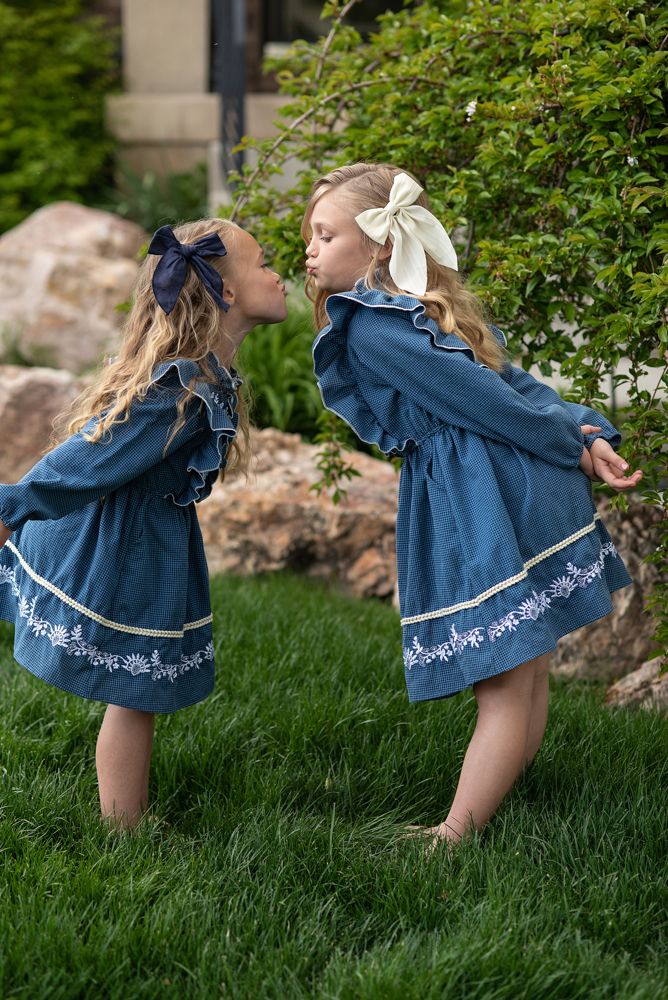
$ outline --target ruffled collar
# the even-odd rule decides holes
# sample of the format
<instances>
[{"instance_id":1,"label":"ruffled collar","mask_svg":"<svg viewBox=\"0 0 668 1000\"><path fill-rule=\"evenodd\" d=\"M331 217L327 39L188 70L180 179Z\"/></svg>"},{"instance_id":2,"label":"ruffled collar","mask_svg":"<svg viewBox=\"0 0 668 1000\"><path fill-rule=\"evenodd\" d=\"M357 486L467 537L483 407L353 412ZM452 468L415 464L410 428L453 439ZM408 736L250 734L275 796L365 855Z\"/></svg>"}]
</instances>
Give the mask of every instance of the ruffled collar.
<instances>
[{"instance_id":1,"label":"ruffled collar","mask_svg":"<svg viewBox=\"0 0 668 1000\"><path fill-rule=\"evenodd\" d=\"M188 461L187 466L189 477L182 490L177 494L170 494L177 505L184 506L193 501L199 502L209 495L221 469L226 467L226 455L229 445L236 435L240 416L236 412L236 392L243 383L235 369L228 370L220 364L216 355L211 351L206 359L216 379L215 384L204 380L202 371L195 362L185 359L178 359L158 365L154 371L151 386L174 370L177 374L183 389L190 389L205 405L209 428L209 432L195 448Z\"/></svg>"},{"instance_id":2,"label":"ruffled collar","mask_svg":"<svg viewBox=\"0 0 668 1000\"><path fill-rule=\"evenodd\" d=\"M364 279L359 279L354 290L334 294L329 296L324 306L331 324L320 332L314 344L314 350L320 341L337 327L341 318L341 305L347 313L350 302L373 309L396 310L408 315L415 329L429 332L435 346L448 350L460 351L466 354L471 360L475 361L474 351L454 333L443 333L434 320L426 316L424 304L412 296L403 294L391 295L379 289L369 289L366 285Z\"/></svg>"}]
</instances>

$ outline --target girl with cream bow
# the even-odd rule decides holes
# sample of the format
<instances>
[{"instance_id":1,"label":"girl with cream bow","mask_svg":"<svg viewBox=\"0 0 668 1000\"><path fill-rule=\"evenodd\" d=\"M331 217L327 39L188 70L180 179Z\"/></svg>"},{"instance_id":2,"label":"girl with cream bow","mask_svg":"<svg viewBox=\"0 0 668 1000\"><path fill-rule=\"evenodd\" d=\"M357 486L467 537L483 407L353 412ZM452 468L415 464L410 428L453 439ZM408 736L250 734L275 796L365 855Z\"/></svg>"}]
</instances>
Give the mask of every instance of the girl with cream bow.
<instances>
[{"instance_id":1,"label":"girl with cream bow","mask_svg":"<svg viewBox=\"0 0 668 1000\"><path fill-rule=\"evenodd\" d=\"M485 323L478 300L458 281L456 253L441 223L432 214L424 191L410 174L390 165L359 164L334 170L315 184L302 227L307 246L308 285L315 288L315 314L320 332L314 344L315 370L325 406L346 420L362 440L376 444L387 456L403 456L397 525L398 578L406 681L411 702L448 697L472 686L479 708L477 725L466 754L452 806L444 822L426 831L432 846L443 840L452 843L487 823L521 771L538 752L547 721L549 655L561 636L611 612L610 593L631 582L592 501L590 479L601 479L620 490L635 487L642 473L625 476L627 465L614 453L621 435L593 409L563 401L556 392L506 361L502 331Z\"/></svg>"}]
</instances>

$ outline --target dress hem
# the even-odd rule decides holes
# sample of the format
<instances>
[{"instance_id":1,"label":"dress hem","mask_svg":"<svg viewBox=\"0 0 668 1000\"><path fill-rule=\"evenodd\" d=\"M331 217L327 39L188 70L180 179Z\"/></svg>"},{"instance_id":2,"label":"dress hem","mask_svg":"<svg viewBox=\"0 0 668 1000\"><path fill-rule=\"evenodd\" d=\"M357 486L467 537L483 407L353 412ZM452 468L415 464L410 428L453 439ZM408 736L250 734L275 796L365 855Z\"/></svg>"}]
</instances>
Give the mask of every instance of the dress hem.
<instances>
[{"instance_id":1,"label":"dress hem","mask_svg":"<svg viewBox=\"0 0 668 1000\"><path fill-rule=\"evenodd\" d=\"M179 704L170 708L155 707L155 696L149 693L145 700L146 707L143 707L142 699L138 699L135 691L132 699L125 699L121 697L108 697L88 691L76 690L76 685L65 686L66 684L50 677L44 677L19 660L14 653L14 658L19 665L37 679L61 691L91 701L159 715L168 715L198 703L213 694L214 686L213 679L209 689L204 693L194 692L192 697L181 701L179 698Z\"/></svg>"},{"instance_id":2,"label":"dress hem","mask_svg":"<svg viewBox=\"0 0 668 1000\"><path fill-rule=\"evenodd\" d=\"M469 679L462 677L463 682L460 686L457 681L450 685L446 683L432 685L439 693L422 693L430 680L424 677L409 680L409 667L405 666L405 671L409 697L409 703L436 700L452 697L472 687L475 683L509 671L520 665L546 653L553 652L560 638L606 617L613 609L608 596L607 606L604 610L599 602L595 609L589 605L582 615L571 620L566 627L556 625L541 633L532 644L524 635L522 639L522 654L509 655L507 662L490 672L488 664L482 669L469 671ZM615 585L608 584L608 595L633 583L629 581ZM429 664L424 665L429 670Z\"/></svg>"}]
</instances>

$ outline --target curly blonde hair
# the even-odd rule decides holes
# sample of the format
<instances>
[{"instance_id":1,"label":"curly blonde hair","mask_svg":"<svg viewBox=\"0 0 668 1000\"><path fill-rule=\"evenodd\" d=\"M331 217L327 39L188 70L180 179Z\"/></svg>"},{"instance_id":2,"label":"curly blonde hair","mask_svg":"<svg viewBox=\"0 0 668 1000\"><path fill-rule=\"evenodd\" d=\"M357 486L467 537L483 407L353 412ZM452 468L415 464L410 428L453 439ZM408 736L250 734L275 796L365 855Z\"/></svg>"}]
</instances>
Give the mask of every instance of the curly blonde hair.
<instances>
[{"instance_id":1,"label":"curly blonde hair","mask_svg":"<svg viewBox=\"0 0 668 1000\"><path fill-rule=\"evenodd\" d=\"M464 287L456 271L437 263L427 254L427 292L420 297L397 287L389 274L389 257L382 256L384 247L372 240L360 229L360 238L373 255L364 279L368 288L380 289L392 295L409 294L424 304L426 315L434 320L445 333L454 333L470 347L479 361L496 371L500 371L507 362L502 346L485 322L483 307L479 299ZM315 204L326 194L333 192L342 196L336 203L355 216L369 209L386 207L394 180L401 172L418 181L410 172L390 164L358 163L337 168L318 179L314 185L302 225L302 237L310 242L310 221ZM321 329L329 322L326 312L326 301L330 292L316 289L310 276L306 283L306 294L313 303L316 328ZM427 195L423 191L414 203L432 211Z\"/></svg>"},{"instance_id":2,"label":"curly blonde hair","mask_svg":"<svg viewBox=\"0 0 668 1000\"><path fill-rule=\"evenodd\" d=\"M152 279L160 257L148 254L141 266L133 291L133 303L124 325L120 350L112 365L107 358L92 383L54 423L54 433L50 447L54 447L84 427L91 418L98 417L95 428L85 436L91 442L98 441L117 424L124 423L129 419L131 407L145 396L157 364L185 358L196 363L201 373L197 377L200 381L217 382L206 357L220 346L220 310L192 266L188 264L186 278L173 311L168 316L157 303L152 288ZM234 266L235 235L240 229L233 222L221 219L204 219L177 227L173 233L181 243L190 244L207 235L217 233L230 252L226 256L205 258L225 281ZM239 433L230 446L231 458L227 468L246 467L250 455L249 437L248 400L238 392ZM195 394L192 383L180 396L177 403L177 418L165 446L165 450L185 421L186 406Z\"/></svg>"}]
</instances>

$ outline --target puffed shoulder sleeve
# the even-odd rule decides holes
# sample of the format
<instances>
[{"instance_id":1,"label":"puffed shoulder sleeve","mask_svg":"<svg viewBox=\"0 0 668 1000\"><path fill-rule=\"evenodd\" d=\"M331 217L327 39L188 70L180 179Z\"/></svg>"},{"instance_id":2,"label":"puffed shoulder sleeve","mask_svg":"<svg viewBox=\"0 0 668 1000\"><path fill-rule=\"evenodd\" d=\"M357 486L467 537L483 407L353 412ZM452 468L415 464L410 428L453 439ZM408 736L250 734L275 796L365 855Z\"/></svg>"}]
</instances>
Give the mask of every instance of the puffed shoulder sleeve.
<instances>
[{"instance_id":1,"label":"puffed shoulder sleeve","mask_svg":"<svg viewBox=\"0 0 668 1000\"><path fill-rule=\"evenodd\" d=\"M584 436L584 443L588 449L597 437L602 437L610 443L613 448L617 448L621 443L621 435L609 421L596 411L583 405L570 402L563 400L555 390L536 379L529 373L519 368L508 365L502 373L503 380L517 392L527 399L540 406L560 405L568 411L580 427L587 424L601 427L601 432L592 433Z\"/></svg>"},{"instance_id":2,"label":"puffed shoulder sleeve","mask_svg":"<svg viewBox=\"0 0 668 1000\"><path fill-rule=\"evenodd\" d=\"M445 422L529 451L554 465L566 468L578 466L582 454L583 438L578 422L560 400L533 400L518 392L496 372L476 362L470 349L455 336L443 334L433 322L425 317L423 304L409 297L395 297L385 306L380 302L372 308L358 302L347 318L347 350L354 352L361 363L389 385L408 396L423 409ZM328 311L335 327L337 304L332 310L328 299ZM412 309L397 306L404 299L413 304Z\"/></svg>"},{"instance_id":3,"label":"puffed shoulder sleeve","mask_svg":"<svg viewBox=\"0 0 668 1000\"><path fill-rule=\"evenodd\" d=\"M201 440L203 421L201 399L195 399L187 406L185 425L169 440L178 417L177 404L184 387L179 372L169 371L170 366L165 365L155 378L144 398L133 401L128 421L113 425L112 431L95 442L88 441L80 431L41 459L19 483L12 485L0 485L0 518L13 532L29 520L56 520L115 491L151 468L172 452L187 445L190 439ZM232 421L228 419L230 440L235 432ZM94 429L94 419L84 428L84 432Z\"/></svg>"}]
</instances>

